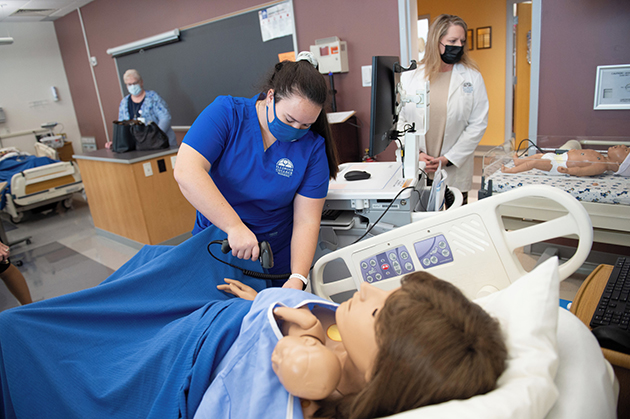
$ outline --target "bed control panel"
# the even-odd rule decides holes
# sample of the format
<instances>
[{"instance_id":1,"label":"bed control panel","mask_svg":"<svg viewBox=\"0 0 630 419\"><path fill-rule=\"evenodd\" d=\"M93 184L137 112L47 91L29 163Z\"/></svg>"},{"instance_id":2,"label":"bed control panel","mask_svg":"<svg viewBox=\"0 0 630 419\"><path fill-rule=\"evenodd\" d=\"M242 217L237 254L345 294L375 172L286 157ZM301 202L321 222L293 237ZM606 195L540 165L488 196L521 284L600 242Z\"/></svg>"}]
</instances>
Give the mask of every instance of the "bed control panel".
<instances>
[{"instance_id":1,"label":"bed control panel","mask_svg":"<svg viewBox=\"0 0 630 419\"><path fill-rule=\"evenodd\" d=\"M372 283L402 275L415 271L410 253L404 245L386 251L365 259L360 262L361 273L364 281Z\"/></svg>"},{"instance_id":2,"label":"bed control panel","mask_svg":"<svg viewBox=\"0 0 630 419\"><path fill-rule=\"evenodd\" d=\"M430 268L451 262L453 262L453 258L452 251L444 235L439 235L434 237L417 242L414 245L417 257L424 269Z\"/></svg>"}]
</instances>

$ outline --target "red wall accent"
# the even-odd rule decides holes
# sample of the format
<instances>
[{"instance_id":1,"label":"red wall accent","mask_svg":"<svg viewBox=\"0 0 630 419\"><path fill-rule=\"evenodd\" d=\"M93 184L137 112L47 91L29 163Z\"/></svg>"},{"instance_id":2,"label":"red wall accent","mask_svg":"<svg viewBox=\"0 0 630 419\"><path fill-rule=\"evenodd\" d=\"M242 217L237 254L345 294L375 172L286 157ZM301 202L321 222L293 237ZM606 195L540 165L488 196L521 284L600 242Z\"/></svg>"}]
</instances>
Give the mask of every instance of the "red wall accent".
<instances>
[{"instance_id":1,"label":"red wall accent","mask_svg":"<svg viewBox=\"0 0 630 419\"><path fill-rule=\"evenodd\" d=\"M359 2L348 0L293 0L298 50L307 50L317 39L336 36L348 43L349 73L334 76L338 110L355 110L361 126L360 137L364 148L368 145L370 106L370 87L361 87L361 66L371 64L372 55L399 55L400 47L398 27L398 3L394 0L366 0ZM94 69L109 130L111 136L111 121L117 119L118 104L122 98L118 82L114 59L105 53L107 49L174 29L190 25L262 4L261 0L189 0L176 2L171 0L95 0L80 9L83 18L91 54L97 58L98 64ZM55 21L55 26L82 136L95 136L99 148L103 147L106 139L86 54L77 11ZM394 154L388 150L385 157ZM160 87L151 87L158 92ZM180 141L183 134L178 134Z\"/></svg>"},{"instance_id":2,"label":"red wall accent","mask_svg":"<svg viewBox=\"0 0 630 419\"><path fill-rule=\"evenodd\" d=\"M596 75L596 66L601 65L630 64L630 1L624 0L542 0L542 34L539 99L538 134L553 136L630 136L630 110L593 110ZM561 144L538 144L553 147Z\"/></svg>"}]
</instances>

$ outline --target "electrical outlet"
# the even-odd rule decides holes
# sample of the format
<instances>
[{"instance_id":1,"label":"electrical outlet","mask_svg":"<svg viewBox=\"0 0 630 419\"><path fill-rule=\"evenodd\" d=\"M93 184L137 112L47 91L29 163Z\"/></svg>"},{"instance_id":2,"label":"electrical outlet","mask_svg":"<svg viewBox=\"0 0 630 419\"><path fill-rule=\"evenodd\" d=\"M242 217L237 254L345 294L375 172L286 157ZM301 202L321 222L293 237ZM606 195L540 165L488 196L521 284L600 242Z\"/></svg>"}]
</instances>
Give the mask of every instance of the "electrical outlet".
<instances>
[{"instance_id":1,"label":"electrical outlet","mask_svg":"<svg viewBox=\"0 0 630 419\"><path fill-rule=\"evenodd\" d=\"M173 155L175 156L171 156L170 161L171 159L171 165L173 170L174 170L176 162L177 155Z\"/></svg>"},{"instance_id":2,"label":"electrical outlet","mask_svg":"<svg viewBox=\"0 0 630 419\"><path fill-rule=\"evenodd\" d=\"M97 58L95 56L91 56L90 58L90 62L92 66L97 66L98 62L97 64Z\"/></svg>"},{"instance_id":3,"label":"electrical outlet","mask_svg":"<svg viewBox=\"0 0 630 419\"><path fill-rule=\"evenodd\" d=\"M145 177L148 177L153 175L152 166L151 167L151 162L148 162L143 164L144 174L145 172Z\"/></svg>"}]
</instances>

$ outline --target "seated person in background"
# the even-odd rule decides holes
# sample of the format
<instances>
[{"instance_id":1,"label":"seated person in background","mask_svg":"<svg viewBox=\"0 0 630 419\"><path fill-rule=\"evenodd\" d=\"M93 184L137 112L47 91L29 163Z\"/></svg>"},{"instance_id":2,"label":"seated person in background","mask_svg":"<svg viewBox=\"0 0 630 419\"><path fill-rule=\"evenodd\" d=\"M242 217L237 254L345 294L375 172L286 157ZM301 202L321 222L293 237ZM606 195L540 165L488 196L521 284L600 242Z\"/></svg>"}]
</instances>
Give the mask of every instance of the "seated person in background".
<instances>
[{"instance_id":1,"label":"seated person in background","mask_svg":"<svg viewBox=\"0 0 630 419\"><path fill-rule=\"evenodd\" d=\"M123 76L123 80L130 94L124 97L120 103L119 108L118 120L139 120L148 125L151 122L155 122L159 127L169 137L169 147L177 147L176 135L171 127L171 116L166 102L154 91L144 90L143 85L143 81L137 70L133 69L128 69ZM112 142L107 142L105 148L111 148Z\"/></svg>"},{"instance_id":2,"label":"seated person in background","mask_svg":"<svg viewBox=\"0 0 630 419\"><path fill-rule=\"evenodd\" d=\"M409 275L399 289L387 293L367 284L350 300L339 305L297 289L265 288L263 281L245 277L240 271L215 261L208 253L208 229L177 246L144 246L133 258L97 287L0 312L0 417L49 418L213 418L285 417L288 409L297 419L303 415L301 404L293 401L292 391L305 397L305 414L321 409L316 415L360 418L377 417L455 398L466 398L493 390L506 364L507 352L499 324L452 285L424 273ZM310 345L314 355L324 355L298 372L290 369L294 355L303 356L304 345ZM324 368L331 372L323 381L319 375L313 377L313 368ZM252 302L221 291L227 287L235 295L250 296ZM220 286L229 275L240 279ZM283 330L288 336L273 355L274 349L283 338ZM309 385L294 379L307 376ZM325 398L316 405L308 400Z\"/></svg>"},{"instance_id":3,"label":"seated person in background","mask_svg":"<svg viewBox=\"0 0 630 419\"><path fill-rule=\"evenodd\" d=\"M630 149L626 146L613 146L608 149L608 155L605 156L594 150L588 149L572 149L562 154L550 153L540 153L530 156L522 158L513 157L514 167L507 167L503 165L501 171L504 173L519 173L533 169L537 169L548 172L552 175L560 175L565 174L577 176L589 176L600 175L607 171L617 172L629 153Z\"/></svg>"},{"instance_id":4,"label":"seated person in background","mask_svg":"<svg viewBox=\"0 0 630 419\"><path fill-rule=\"evenodd\" d=\"M22 306L33 302L32 301L29 289L25 279L21 272L12 264L9 258L10 247L0 242L0 277L11 293L18 301Z\"/></svg>"}]
</instances>

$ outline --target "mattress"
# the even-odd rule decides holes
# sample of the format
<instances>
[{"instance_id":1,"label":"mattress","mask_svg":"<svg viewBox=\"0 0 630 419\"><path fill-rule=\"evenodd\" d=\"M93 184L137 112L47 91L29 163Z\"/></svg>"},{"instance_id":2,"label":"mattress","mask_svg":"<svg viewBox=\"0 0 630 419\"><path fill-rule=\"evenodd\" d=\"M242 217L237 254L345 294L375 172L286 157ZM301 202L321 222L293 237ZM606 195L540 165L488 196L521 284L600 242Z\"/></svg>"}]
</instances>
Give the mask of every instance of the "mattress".
<instances>
[{"instance_id":1,"label":"mattress","mask_svg":"<svg viewBox=\"0 0 630 419\"><path fill-rule=\"evenodd\" d=\"M619 176L609 173L596 176L584 177L565 175L551 175L547 172L535 169L529 171L515 174L503 173L498 170L486 177L486 182L492 179L492 192L504 192L525 185L545 185L557 187L567 192L580 201L589 202L626 205L630 207L630 178ZM513 162L507 162L506 167L513 167Z\"/></svg>"}]
</instances>

